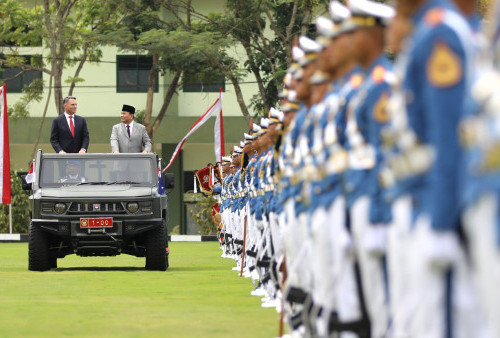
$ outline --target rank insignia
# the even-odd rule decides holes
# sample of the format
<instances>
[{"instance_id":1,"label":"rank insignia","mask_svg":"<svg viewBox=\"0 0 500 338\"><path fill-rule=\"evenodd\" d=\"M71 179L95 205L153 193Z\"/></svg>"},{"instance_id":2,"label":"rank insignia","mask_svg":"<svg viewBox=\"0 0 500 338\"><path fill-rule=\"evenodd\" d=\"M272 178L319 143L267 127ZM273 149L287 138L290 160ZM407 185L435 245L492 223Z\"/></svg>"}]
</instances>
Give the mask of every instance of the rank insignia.
<instances>
[{"instance_id":1,"label":"rank insignia","mask_svg":"<svg viewBox=\"0 0 500 338\"><path fill-rule=\"evenodd\" d=\"M374 107L373 116L375 120L376 121L380 123L385 123L389 122L390 118L390 116L387 107L388 107L389 99L389 95L385 92L379 99L375 105Z\"/></svg>"},{"instance_id":2,"label":"rank insignia","mask_svg":"<svg viewBox=\"0 0 500 338\"><path fill-rule=\"evenodd\" d=\"M462 79L462 66L461 62L455 53L444 43L437 43L434 48L427 65L427 78L432 85L439 88L446 88L457 84Z\"/></svg>"}]
</instances>

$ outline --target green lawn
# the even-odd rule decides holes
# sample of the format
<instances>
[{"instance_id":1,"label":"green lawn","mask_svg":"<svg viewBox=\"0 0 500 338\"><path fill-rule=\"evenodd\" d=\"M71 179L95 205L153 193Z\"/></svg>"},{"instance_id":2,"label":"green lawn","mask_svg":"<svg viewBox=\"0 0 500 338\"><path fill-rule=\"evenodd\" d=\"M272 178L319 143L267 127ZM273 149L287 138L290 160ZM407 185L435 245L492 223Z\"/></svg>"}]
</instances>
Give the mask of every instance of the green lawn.
<instances>
[{"instance_id":1,"label":"green lawn","mask_svg":"<svg viewBox=\"0 0 500 338\"><path fill-rule=\"evenodd\" d=\"M144 259L125 255L114 257L80 257L73 255L58 260L59 268L48 272L28 272L28 245L24 243L0 243L0 337L62 336L117 337L272 337L278 334L278 315L274 309L264 309L260 307L261 299L248 294L253 288L251 280L238 277L236 272L231 270L234 261L221 258L217 242L172 242L170 246L170 268L165 272L144 271Z\"/></svg>"}]
</instances>

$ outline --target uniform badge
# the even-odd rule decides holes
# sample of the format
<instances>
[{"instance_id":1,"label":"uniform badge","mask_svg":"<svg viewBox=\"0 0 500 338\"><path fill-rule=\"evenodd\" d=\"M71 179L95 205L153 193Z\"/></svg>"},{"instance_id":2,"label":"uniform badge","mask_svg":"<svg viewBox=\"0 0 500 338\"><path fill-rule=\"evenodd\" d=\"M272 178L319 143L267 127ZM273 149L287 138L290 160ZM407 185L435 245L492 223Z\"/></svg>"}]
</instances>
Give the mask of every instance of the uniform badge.
<instances>
[{"instance_id":1,"label":"uniform badge","mask_svg":"<svg viewBox=\"0 0 500 338\"><path fill-rule=\"evenodd\" d=\"M390 118L389 112L388 111L389 95L385 92L379 99L375 105L374 108L373 116L375 120L376 121L380 123L385 123L389 122Z\"/></svg>"},{"instance_id":2,"label":"uniform badge","mask_svg":"<svg viewBox=\"0 0 500 338\"><path fill-rule=\"evenodd\" d=\"M437 43L434 48L427 64L427 78L432 85L439 88L446 88L457 84L461 80L463 71L462 70L462 65L460 60L454 52L444 43Z\"/></svg>"}]
</instances>

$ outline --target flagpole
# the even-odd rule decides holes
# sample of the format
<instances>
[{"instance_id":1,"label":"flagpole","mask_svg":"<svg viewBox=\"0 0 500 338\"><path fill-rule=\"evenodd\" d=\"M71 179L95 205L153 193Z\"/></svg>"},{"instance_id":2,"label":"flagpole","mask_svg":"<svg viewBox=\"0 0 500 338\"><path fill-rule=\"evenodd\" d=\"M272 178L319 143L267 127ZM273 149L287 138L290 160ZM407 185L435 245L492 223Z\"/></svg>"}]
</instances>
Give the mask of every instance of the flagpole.
<instances>
[{"instance_id":1,"label":"flagpole","mask_svg":"<svg viewBox=\"0 0 500 338\"><path fill-rule=\"evenodd\" d=\"M12 204L9 204L9 233L12 234Z\"/></svg>"}]
</instances>

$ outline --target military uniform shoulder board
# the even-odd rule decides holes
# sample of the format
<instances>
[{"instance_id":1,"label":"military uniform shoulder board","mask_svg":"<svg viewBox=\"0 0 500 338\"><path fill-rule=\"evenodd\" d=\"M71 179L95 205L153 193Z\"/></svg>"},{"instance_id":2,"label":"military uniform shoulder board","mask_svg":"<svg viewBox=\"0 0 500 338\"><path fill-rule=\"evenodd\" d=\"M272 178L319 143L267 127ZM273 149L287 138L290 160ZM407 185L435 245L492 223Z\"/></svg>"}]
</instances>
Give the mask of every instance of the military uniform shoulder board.
<instances>
[{"instance_id":1,"label":"military uniform shoulder board","mask_svg":"<svg viewBox=\"0 0 500 338\"><path fill-rule=\"evenodd\" d=\"M383 93L378 100L374 107L373 116L375 121L379 122L380 123L385 123L389 122L390 118L389 111L388 112L389 94L387 93Z\"/></svg>"},{"instance_id":2,"label":"military uniform shoulder board","mask_svg":"<svg viewBox=\"0 0 500 338\"><path fill-rule=\"evenodd\" d=\"M379 83L383 82L385 78L386 70L384 66L379 65L374 68L371 74L372 79L374 83Z\"/></svg>"},{"instance_id":3,"label":"military uniform shoulder board","mask_svg":"<svg viewBox=\"0 0 500 338\"><path fill-rule=\"evenodd\" d=\"M434 86L440 88L450 87L459 83L462 78L462 63L458 56L455 53L449 46L442 42L437 42L435 45L428 61L426 69L428 81Z\"/></svg>"}]
</instances>

